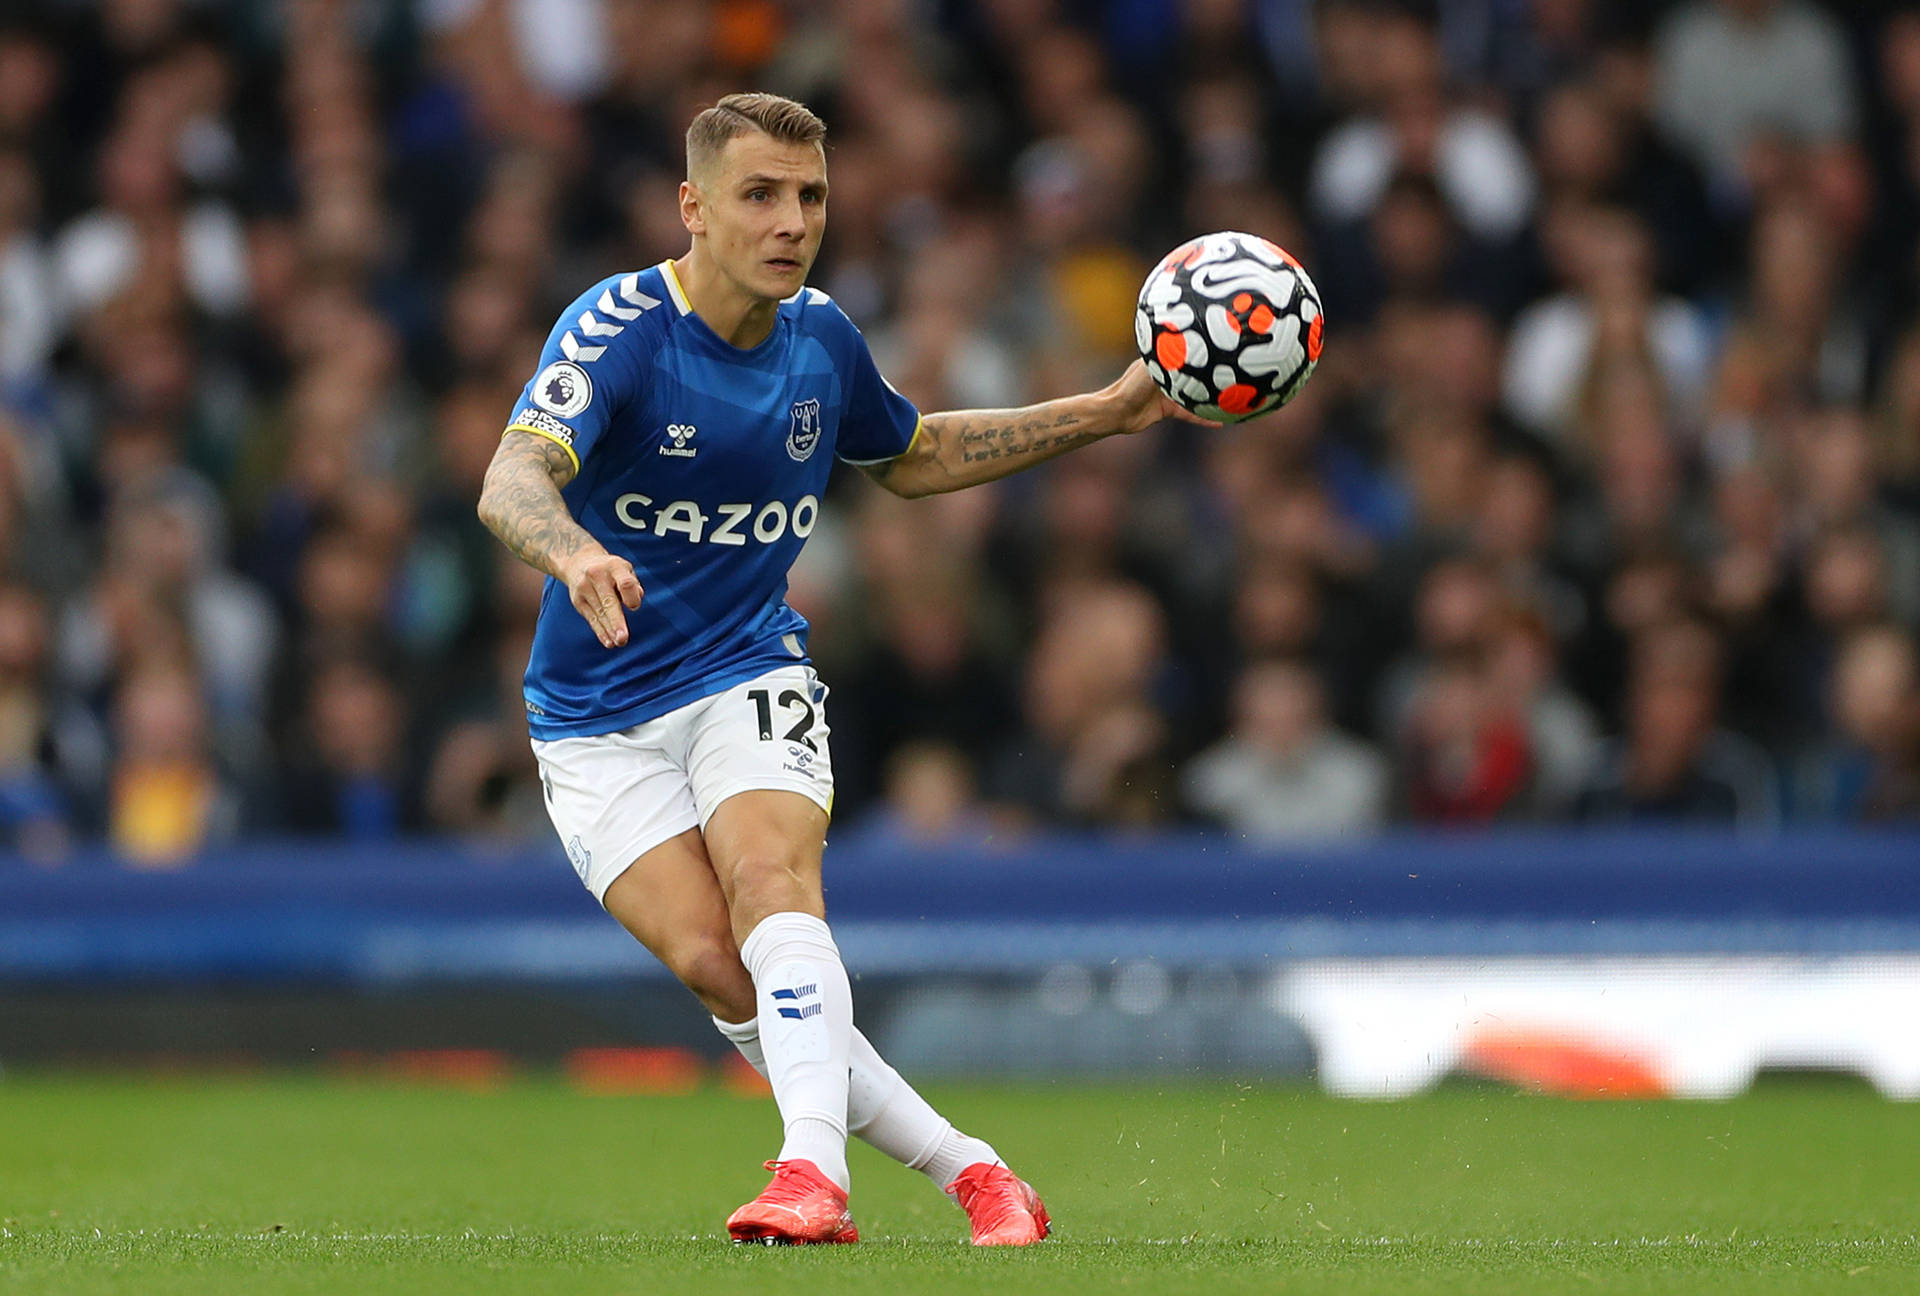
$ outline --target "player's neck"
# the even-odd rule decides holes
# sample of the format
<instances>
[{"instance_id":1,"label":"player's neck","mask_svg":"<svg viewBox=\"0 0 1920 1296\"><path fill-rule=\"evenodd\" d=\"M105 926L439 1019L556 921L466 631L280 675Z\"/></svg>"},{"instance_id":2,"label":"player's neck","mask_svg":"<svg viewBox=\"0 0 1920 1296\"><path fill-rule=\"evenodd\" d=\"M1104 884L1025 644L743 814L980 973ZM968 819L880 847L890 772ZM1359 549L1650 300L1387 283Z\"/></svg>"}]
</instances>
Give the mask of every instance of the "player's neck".
<instances>
[{"instance_id":1,"label":"player's neck","mask_svg":"<svg viewBox=\"0 0 1920 1296\"><path fill-rule=\"evenodd\" d=\"M738 348L750 349L766 339L777 321L779 301L743 292L716 267L696 243L687 255L674 261L672 265L690 309L721 339Z\"/></svg>"}]
</instances>

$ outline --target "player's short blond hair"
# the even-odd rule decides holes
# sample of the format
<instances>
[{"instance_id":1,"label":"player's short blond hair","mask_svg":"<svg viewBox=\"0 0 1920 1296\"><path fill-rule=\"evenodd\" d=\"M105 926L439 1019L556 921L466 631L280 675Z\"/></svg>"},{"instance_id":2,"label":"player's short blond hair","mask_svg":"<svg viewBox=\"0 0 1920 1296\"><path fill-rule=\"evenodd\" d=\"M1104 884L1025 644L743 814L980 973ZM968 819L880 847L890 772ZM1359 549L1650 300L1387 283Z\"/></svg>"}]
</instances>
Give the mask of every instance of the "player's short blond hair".
<instances>
[{"instance_id":1,"label":"player's short blond hair","mask_svg":"<svg viewBox=\"0 0 1920 1296\"><path fill-rule=\"evenodd\" d=\"M686 132L687 173L690 181L707 173L729 140L756 130L784 143L822 145L826 135L826 124L804 104L767 92L729 94L696 116Z\"/></svg>"}]
</instances>

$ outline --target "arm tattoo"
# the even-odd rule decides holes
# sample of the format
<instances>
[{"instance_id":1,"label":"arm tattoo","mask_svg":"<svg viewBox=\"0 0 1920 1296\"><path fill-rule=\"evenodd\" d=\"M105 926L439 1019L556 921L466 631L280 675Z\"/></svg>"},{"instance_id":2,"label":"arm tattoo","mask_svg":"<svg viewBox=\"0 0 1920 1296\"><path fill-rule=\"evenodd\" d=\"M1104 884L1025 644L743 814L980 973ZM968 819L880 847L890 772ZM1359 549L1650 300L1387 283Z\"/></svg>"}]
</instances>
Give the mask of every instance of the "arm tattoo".
<instances>
[{"instance_id":1,"label":"arm tattoo","mask_svg":"<svg viewBox=\"0 0 1920 1296\"><path fill-rule=\"evenodd\" d=\"M553 440L521 432L510 432L503 438L488 469L479 505L481 521L522 561L557 578L561 562L584 547L598 543L573 519L559 491L576 473L568 452Z\"/></svg>"},{"instance_id":2,"label":"arm tattoo","mask_svg":"<svg viewBox=\"0 0 1920 1296\"><path fill-rule=\"evenodd\" d=\"M1080 402L1071 398L1015 410L976 410L925 415L919 440L907 455L893 461L875 478L894 488L908 488L908 493L936 493L954 490L999 478L1105 437L1115 430L1089 415Z\"/></svg>"}]
</instances>

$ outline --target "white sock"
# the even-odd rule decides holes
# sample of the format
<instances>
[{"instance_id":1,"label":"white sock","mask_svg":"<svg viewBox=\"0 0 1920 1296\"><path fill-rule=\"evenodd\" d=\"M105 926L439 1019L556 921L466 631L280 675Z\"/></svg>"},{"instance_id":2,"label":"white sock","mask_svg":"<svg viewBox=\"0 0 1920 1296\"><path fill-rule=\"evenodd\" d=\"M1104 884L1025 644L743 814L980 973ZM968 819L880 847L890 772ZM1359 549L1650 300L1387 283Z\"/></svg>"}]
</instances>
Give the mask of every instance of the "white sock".
<instances>
[{"instance_id":1,"label":"white sock","mask_svg":"<svg viewBox=\"0 0 1920 1296\"><path fill-rule=\"evenodd\" d=\"M986 1142L960 1132L940 1114L856 1031L856 1044L851 1056L849 1129L881 1152L928 1176L942 1191L968 1166L980 1162L1001 1163L996 1151Z\"/></svg>"},{"instance_id":2,"label":"white sock","mask_svg":"<svg viewBox=\"0 0 1920 1296\"><path fill-rule=\"evenodd\" d=\"M852 1022L851 984L825 921L799 912L782 912L761 920L741 946L741 958L755 982L761 1049L785 1130L780 1160L808 1160L843 1189L851 1185L845 1157Z\"/></svg>"},{"instance_id":3,"label":"white sock","mask_svg":"<svg viewBox=\"0 0 1920 1296\"><path fill-rule=\"evenodd\" d=\"M942 1191L967 1167L976 1163L1003 1164L990 1144L956 1130L882 1058L856 1026L852 1033L847 1123L849 1132L889 1157L927 1175ZM757 1019L735 1024L713 1018L715 1025L759 1074L768 1075L759 1036Z\"/></svg>"}]
</instances>

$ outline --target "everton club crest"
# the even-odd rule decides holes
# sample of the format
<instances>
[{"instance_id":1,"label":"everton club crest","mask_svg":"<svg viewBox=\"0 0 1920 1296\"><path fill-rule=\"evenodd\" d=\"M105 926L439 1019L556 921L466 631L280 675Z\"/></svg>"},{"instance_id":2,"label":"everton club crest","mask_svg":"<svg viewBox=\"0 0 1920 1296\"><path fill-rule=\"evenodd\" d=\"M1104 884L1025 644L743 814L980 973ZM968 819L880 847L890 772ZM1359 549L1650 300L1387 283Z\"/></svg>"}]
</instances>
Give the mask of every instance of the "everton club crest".
<instances>
[{"instance_id":1,"label":"everton club crest","mask_svg":"<svg viewBox=\"0 0 1920 1296\"><path fill-rule=\"evenodd\" d=\"M785 447L791 458L797 461L806 461L814 451L821 437L820 403L817 398L794 403L791 409L791 425Z\"/></svg>"}]
</instances>

